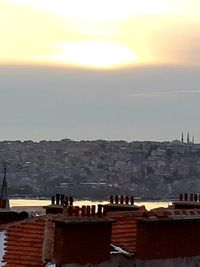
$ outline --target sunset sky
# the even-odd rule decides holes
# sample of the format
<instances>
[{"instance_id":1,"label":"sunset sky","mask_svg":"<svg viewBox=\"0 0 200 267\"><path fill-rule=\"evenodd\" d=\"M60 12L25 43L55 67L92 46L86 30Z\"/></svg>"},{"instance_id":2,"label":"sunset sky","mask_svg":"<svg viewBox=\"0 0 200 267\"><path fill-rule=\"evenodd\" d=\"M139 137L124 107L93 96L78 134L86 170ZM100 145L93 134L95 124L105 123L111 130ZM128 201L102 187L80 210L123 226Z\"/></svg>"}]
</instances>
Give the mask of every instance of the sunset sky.
<instances>
[{"instance_id":1,"label":"sunset sky","mask_svg":"<svg viewBox=\"0 0 200 267\"><path fill-rule=\"evenodd\" d=\"M196 141L200 142L200 130L199 121L200 107L199 103L200 95L200 0L99 0L0 0L0 112L1 130L0 139L32 139L36 140L69 138L74 139L97 139L154 140L172 140L180 137L182 131L190 131L195 137Z\"/></svg>"}]
</instances>

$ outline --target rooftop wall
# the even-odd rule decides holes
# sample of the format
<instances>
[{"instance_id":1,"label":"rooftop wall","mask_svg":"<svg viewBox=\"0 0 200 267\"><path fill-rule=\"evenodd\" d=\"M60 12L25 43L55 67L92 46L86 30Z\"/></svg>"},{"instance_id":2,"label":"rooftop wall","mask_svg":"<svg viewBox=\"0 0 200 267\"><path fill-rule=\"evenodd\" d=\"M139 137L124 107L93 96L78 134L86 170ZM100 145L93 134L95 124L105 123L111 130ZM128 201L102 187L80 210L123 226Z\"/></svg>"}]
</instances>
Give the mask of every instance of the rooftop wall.
<instances>
[{"instance_id":1,"label":"rooftop wall","mask_svg":"<svg viewBox=\"0 0 200 267\"><path fill-rule=\"evenodd\" d=\"M145 221L145 220L138 221L137 237L136 248L136 258L145 260L160 259L166 259L182 257L200 256L200 248L199 244L200 236L200 219L187 219L177 220L170 219L166 220Z\"/></svg>"},{"instance_id":2,"label":"rooftop wall","mask_svg":"<svg viewBox=\"0 0 200 267\"><path fill-rule=\"evenodd\" d=\"M56 222L55 227L54 253L54 261L57 264L78 263L82 264L87 263L91 263L96 264L110 259L111 230L111 222L103 220L99 222L95 217L93 221L91 217L88 221L86 216L85 219L80 218L80 221L76 221L78 218L72 221L67 223L63 222Z\"/></svg>"}]
</instances>

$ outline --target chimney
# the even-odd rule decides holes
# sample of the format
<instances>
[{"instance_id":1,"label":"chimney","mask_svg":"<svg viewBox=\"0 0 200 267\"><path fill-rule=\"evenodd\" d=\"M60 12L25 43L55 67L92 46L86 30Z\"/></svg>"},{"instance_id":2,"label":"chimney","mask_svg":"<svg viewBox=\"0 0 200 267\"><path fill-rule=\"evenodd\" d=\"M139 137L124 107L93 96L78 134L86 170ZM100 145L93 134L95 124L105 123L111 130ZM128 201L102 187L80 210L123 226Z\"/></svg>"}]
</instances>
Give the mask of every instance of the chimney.
<instances>
[{"instance_id":1,"label":"chimney","mask_svg":"<svg viewBox=\"0 0 200 267\"><path fill-rule=\"evenodd\" d=\"M51 204L54 205L55 203L55 196L52 196L51 199Z\"/></svg>"},{"instance_id":2,"label":"chimney","mask_svg":"<svg viewBox=\"0 0 200 267\"><path fill-rule=\"evenodd\" d=\"M129 196L125 196L125 204L127 204L128 206L129 202Z\"/></svg>"},{"instance_id":3,"label":"chimney","mask_svg":"<svg viewBox=\"0 0 200 267\"><path fill-rule=\"evenodd\" d=\"M56 205L60 205L60 194L56 194Z\"/></svg>"},{"instance_id":4,"label":"chimney","mask_svg":"<svg viewBox=\"0 0 200 267\"><path fill-rule=\"evenodd\" d=\"M63 201L63 205L66 206L68 206L68 198L69 197L65 196Z\"/></svg>"},{"instance_id":5,"label":"chimney","mask_svg":"<svg viewBox=\"0 0 200 267\"><path fill-rule=\"evenodd\" d=\"M112 224L113 220L103 218L91 217L78 217L75 216L71 217L65 217L54 220L55 226L53 258L53 262L58 266L64 266L68 264L77 265L97 266L101 263L110 259L110 250L111 238Z\"/></svg>"},{"instance_id":6,"label":"chimney","mask_svg":"<svg viewBox=\"0 0 200 267\"><path fill-rule=\"evenodd\" d=\"M134 197L132 195L130 199L131 205L134 205Z\"/></svg>"},{"instance_id":7,"label":"chimney","mask_svg":"<svg viewBox=\"0 0 200 267\"><path fill-rule=\"evenodd\" d=\"M125 196L121 195L120 200L120 204L124 204L124 197Z\"/></svg>"},{"instance_id":8,"label":"chimney","mask_svg":"<svg viewBox=\"0 0 200 267\"><path fill-rule=\"evenodd\" d=\"M86 209L86 216L90 216L90 206L87 206Z\"/></svg>"},{"instance_id":9,"label":"chimney","mask_svg":"<svg viewBox=\"0 0 200 267\"><path fill-rule=\"evenodd\" d=\"M69 205L72 206L73 206L73 197L71 195L69 198Z\"/></svg>"},{"instance_id":10,"label":"chimney","mask_svg":"<svg viewBox=\"0 0 200 267\"><path fill-rule=\"evenodd\" d=\"M84 204L81 209L81 216L86 216L86 206Z\"/></svg>"},{"instance_id":11,"label":"chimney","mask_svg":"<svg viewBox=\"0 0 200 267\"><path fill-rule=\"evenodd\" d=\"M110 195L110 203L113 204L114 203L114 199L113 195Z\"/></svg>"},{"instance_id":12,"label":"chimney","mask_svg":"<svg viewBox=\"0 0 200 267\"><path fill-rule=\"evenodd\" d=\"M188 201L188 194L186 192L184 195L184 200L187 201Z\"/></svg>"},{"instance_id":13,"label":"chimney","mask_svg":"<svg viewBox=\"0 0 200 267\"><path fill-rule=\"evenodd\" d=\"M95 216L96 208L96 206L94 205L92 205L92 209L91 210L92 216Z\"/></svg>"},{"instance_id":14,"label":"chimney","mask_svg":"<svg viewBox=\"0 0 200 267\"><path fill-rule=\"evenodd\" d=\"M6 200L2 199L0 199L0 208L2 209L6 209Z\"/></svg>"},{"instance_id":15,"label":"chimney","mask_svg":"<svg viewBox=\"0 0 200 267\"><path fill-rule=\"evenodd\" d=\"M118 204L119 202L119 196L117 195L115 195L115 204Z\"/></svg>"},{"instance_id":16,"label":"chimney","mask_svg":"<svg viewBox=\"0 0 200 267\"><path fill-rule=\"evenodd\" d=\"M46 210L46 214L65 214L66 216L67 211L68 203L70 200L70 205L73 206L73 197L69 197L69 198L63 194L56 194L55 198L53 195L51 198L51 205L45 206L44 209Z\"/></svg>"},{"instance_id":17,"label":"chimney","mask_svg":"<svg viewBox=\"0 0 200 267\"><path fill-rule=\"evenodd\" d=\"M97 213L97 217L102 217L102 215L103 205L99 204L98 206Z\"/></svg>"},{"instance_id":18,"label":"chimney","mask_svg":"<svg viewBox=\"0 0 200 267\"><path fill-rule=\"evenodd\" d=\"M64 203L63 204L65 196L66 195L62 194L60 196L61 205L65 204Z\"/></svg>"},{"instance_id":19,"label":"chimney","mask_svg":"<svg viewBox=\"0 0 200 267\"><path fill-rule=\"evenodd\" d=\"M80 214L80 207L79 206L75 206L74 209L75 216L79 216Z\"/></svg>"},{"instance_id":20,"label":"chimney","mask_svg":"<svg viewBox=\"0 0 200 267\"><path fill-rule=\"evenodd\" d=\"M103 213L111 212L116 211L124 211L137 210L141 207L134 205L134 198L135 197L126 195L127 196L122 195L120 196L116 195L113 197L114 196L110 196L110 203L108 204L104 204L103 207Z\"/></svg>"}]
</instances>

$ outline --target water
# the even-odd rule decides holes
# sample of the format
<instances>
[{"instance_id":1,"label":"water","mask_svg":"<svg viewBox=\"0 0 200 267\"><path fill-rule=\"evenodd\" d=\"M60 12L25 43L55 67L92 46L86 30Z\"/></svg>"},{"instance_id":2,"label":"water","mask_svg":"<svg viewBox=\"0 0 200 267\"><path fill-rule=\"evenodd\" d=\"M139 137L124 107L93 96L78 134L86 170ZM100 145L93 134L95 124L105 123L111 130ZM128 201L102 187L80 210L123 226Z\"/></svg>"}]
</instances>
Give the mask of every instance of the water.
<instances>
[{"instance_id":1,"label":"water","mask_svg":"<svg viewBox=\"0 0 200 267\"><path fill-rule=\"evenodd\" d=\"M42 207L51 204L50 200L43 200L25 199L11 199L10 202L10 206L13 207L21 207L19 206L26 207L30 206L33 207ZM169 201L135 201L135 205L140 205L138 206L144 205L148 210L151 209L161 207L167 207L173 203ZM105 204L109 203L105 201L104 202L96 201L90 201L85 200L81 201L76 201L75 200L74 205L80 206L85 205L93 205L101 204Z\"/></svg>"},{"instance_id":2,"label":"water","mask_svg":"<svg viewBox=\"0 0 200 267\"><path fill-rule=\"evenodd\" d=\"M45 206L50 204L50 200L42 200L26 199L10 199L10 205L11 207L16 206Z\"/></svg>"},{"instance_id":3,"label":"water","mask_svg":"<svg viewBox=\"0 0 200 267\"><path fill-rule=\"evenodd\" d=\"M145 209L149 209L148 210L160 207L162 207L166 208L170 205L172 205L172 202L170 201L144 201L146 202L135 201L135 204L140 206L143 205L147 208Z\"/></svg>"}]
</instances>

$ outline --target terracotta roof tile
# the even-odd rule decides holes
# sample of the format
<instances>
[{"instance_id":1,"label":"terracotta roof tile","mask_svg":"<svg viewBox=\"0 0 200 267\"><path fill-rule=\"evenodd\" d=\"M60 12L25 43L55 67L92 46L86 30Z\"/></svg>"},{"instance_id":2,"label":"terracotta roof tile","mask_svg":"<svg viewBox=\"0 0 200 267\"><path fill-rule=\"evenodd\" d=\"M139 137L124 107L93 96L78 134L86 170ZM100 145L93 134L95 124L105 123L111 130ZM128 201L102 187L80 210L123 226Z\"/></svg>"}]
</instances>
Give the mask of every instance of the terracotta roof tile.
<instances>
[{"instance_id":1,"label":"terracotta roof tile","mask_svg":"<svg viewBox=\"0 0 200 267\"><path fill-rule=\"evenodd\" d=\"M118 212L108 213L108 217L113 219L116 221L112 226L112 244L116 246L119 246L126 251L130 252L131 253L135 253L136 248L136 244L137 224L137 219L142 216L143 213L137 213L132 211L130 212Z\"/></svg>"},{"instance_id":2,"label":"terracotta roof tile","mask_svg":"<svg viewBox=\"0 0 200 267\"><path fill-rule=\"evenodd\" d=\"M5 267L36 267L45 266L45 259L51 256L46 257L45 252L47 249L48 253L51 249L44 247L47 246L44 239L49 238L53 239L53 237L47 236L47 233L53 235L53 231L48 232L48 227L52 228L52 224L50 220L53 216L42 216L38 217L4 225L0 226L0 230L6 230L6 236L4 246L5 244L5 253L3 257L3 262L5 262Z\"/></svg>"},{"instance_id":3,"label":"terracotta roof tile","mask_svg":"<svg viewBox=\"0 0 200 267\"><path fill-rule=\"evenodd\" d=\"M108 217L114 219L116 222L112 226L112 245L118 246L127 251L131 253L135 253L136 251L137 223L138 219L147 219L145 220L152 219L162 220L169 219L175 220L177 219L200 218L200 214L199 210L191 209L193 210L173 209L166 209L160 208L149 211L139 210L141 211L118 212L111 212L107 214Z\"/></svg>"},{"instance_id":4,"label":"terracotta roof tile","mask_svg":"<svg viewBox=\"0 0 200 267\"><path fill-rule=\"evenodd\" d=\"M163 217L174 219L179 218L184 218L188 217L189 218L200 217L200 210L196 209L164 209L156 209L151 211L154 216L159 217L162 212L164 216Z\"/></svg>"}]
</instances>

